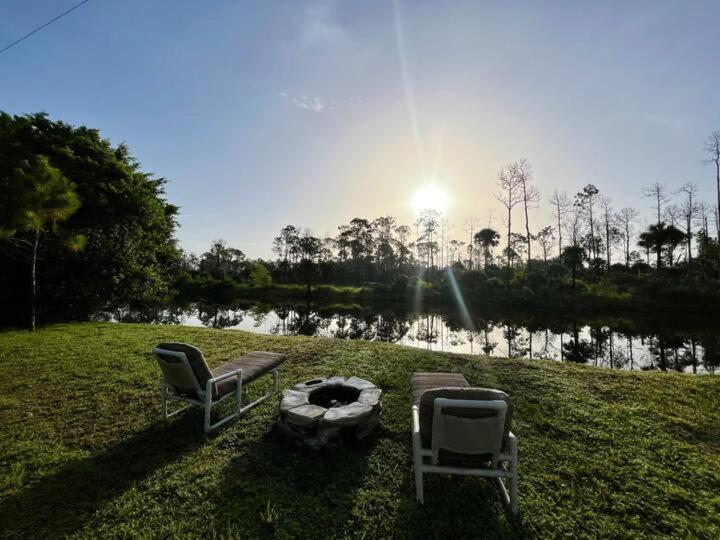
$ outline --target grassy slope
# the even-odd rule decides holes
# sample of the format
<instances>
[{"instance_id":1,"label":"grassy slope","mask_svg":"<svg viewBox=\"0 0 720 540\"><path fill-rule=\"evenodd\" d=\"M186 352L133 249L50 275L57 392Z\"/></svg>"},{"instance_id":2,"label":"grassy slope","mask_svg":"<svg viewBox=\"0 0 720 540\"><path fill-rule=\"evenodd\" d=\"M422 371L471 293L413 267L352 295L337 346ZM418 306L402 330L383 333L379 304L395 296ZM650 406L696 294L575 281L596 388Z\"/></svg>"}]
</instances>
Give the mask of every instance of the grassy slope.
<instances>
[{"instance_id":1,"label":"grassy slope","mask_svg":"<svg viewBox=\"0 0 720 540\"><path fill-rule=\"evenodd\" d=\"M167 326L94 324L46 326L33 334L17 331L0 333L0 362L4 375L0 380L0 536L55 536L59 533L111 536L144 535L196 535L214 530L219 536L381 536L653 536L662 535L720 537L720 378L669 373L622 373L541 361L486 359L428 352L391 345L297 337L272 337L239 332ZM281 377L283 387L316 375L360 375L384 387L384 424L367 444L316 453L297 450L283 441L274 426L278 400L265 403L209 440L202 439L200 412L184 413L164 425L158 420L158 370L149 351L160 340L186 341L200 346L212 364L253 349L285 351L290 357ZM493 485L487 480L428 476L425 509L415 506L409 430L409 375L419 370L461 372L475 385L501 388L513 396L517 407L514 429L520 439L521 519L515 523L507 518Z\"/></svg>"}]
</instances>

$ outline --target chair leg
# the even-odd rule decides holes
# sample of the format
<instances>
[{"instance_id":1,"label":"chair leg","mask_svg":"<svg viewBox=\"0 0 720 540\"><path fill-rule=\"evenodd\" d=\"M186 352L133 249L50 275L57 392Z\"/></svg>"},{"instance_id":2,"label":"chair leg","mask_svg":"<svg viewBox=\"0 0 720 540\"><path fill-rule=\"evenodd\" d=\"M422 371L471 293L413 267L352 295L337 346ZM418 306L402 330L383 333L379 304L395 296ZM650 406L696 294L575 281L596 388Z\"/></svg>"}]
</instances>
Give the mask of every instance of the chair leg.
<instances>
[{"instance_id":1,"label":"chair leg","mask_svg":"<svg viewBox=\"0 0 720 540\"><path fill-rule=\"evenodd\" d=\"M276 368L273 372L273 392L277 392L278 390L278 386L279 378L277 369Z\"/></svg>"},{"instance_id":2,"label":"chair leg","mask_svg":"<svg viewBox=\"0 0 720 540\"><path fill-rule=\"evenodd\" d=\"M236 390L236 400L235 415L239 415L242 407L242 380L241 378L237 381Z\"/></svg>"},{"instance_id":3,"label":"chair leg","mask_svg":"<svg viewBox=\"0 0 720 540\"><path fill-rule=\"evenodd\" d=\"M167 401L167 390L165 385L163 382L161 389L161 412L163 420L167 420L168 416Z\"/></svg>"},{"instance_id":4,"label":"chair leg","mask_svg":"<svg viewBox=\"0 0 720 540\"><path fill-rule=\"evenodd\" d=\"M511 449L512 460L510 464L510 470L512 474L510 478L510 501L511 513L516 516L518 512L519 484L518 483L518 460L517 443L513 441L512 450Z\"/></svg>"},{"instance_id":5,"label":"chair leg","mask_svg":"<svg viewBox=\"0 0 720 540\"><path fill-rule=\"evenodd\" d=\"M207 435L211 430L210 426L212 403L212 392L208 392L205 397L204 412L204 431Z\"/></svg>"},{"instance_id":6,"label":"chair leg","mask_svg":"<svg viewBox=\"0 0 720 540\"><path fill-rule=\"evenodd\" d=\"M422 459L419 449L414 448L413 454L414 462L414 470L416 493L416 499L419 504L424 504L424 487L423 482Z\"/></svg>"}]
</instances>

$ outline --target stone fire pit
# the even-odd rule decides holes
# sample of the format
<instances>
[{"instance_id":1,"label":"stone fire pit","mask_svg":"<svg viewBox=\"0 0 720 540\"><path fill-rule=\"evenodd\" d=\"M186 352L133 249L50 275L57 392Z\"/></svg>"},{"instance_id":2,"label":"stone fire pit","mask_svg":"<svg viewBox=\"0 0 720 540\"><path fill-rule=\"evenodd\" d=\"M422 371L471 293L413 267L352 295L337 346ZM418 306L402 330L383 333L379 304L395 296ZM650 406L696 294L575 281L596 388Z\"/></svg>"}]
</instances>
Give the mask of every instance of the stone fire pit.
<instances>
[{"instance_id":1,"label":"stone fire pit","mask_svg":"<svg viewBox=\"0 0 720 540\"><path fill-rule=\"evenodd\" d=\"M337 445L343 441L356 441L368 436L379 422L382 390L369 381L356 377L345 378L336 376L326 379L316 379L297 384L291 389L284 390L280 408L278 424L282 431L299 445L318 449L324 447Z\"/></svg>"}]
</instances>

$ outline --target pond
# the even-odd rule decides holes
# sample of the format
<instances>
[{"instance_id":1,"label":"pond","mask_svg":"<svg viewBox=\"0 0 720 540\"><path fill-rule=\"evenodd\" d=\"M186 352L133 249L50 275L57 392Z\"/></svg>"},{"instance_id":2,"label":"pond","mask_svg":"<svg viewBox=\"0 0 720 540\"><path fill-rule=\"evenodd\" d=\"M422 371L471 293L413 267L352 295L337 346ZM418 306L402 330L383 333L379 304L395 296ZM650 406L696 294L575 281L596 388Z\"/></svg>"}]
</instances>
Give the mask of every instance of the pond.
<instances>
[{"instance_id":1,"label":"pond","mask_svg":"<svg viewBox=\"0 0 720 540\"><path fill-rule=\"evenodd\" d=\"M720 357L720 342L713 327L704 328L699 322L682 328L677 321L658 319L599 318L582 320L556 313L531 313L485 310L476 314L460 313L450 307L429 307L417 309L402 305L319 305L311 303L265 303L249 301L238 301L224 306L198 303L182 307L170 307L158 313L138 313L125 310L99 315L99 319L127 322L138 321L232 329L275 335L301 335L388 342L437 351L486 355L497 357L534 358L576 362L621 369L663 369L694 372L714 371Z\"/></svg>"}]
</instances>

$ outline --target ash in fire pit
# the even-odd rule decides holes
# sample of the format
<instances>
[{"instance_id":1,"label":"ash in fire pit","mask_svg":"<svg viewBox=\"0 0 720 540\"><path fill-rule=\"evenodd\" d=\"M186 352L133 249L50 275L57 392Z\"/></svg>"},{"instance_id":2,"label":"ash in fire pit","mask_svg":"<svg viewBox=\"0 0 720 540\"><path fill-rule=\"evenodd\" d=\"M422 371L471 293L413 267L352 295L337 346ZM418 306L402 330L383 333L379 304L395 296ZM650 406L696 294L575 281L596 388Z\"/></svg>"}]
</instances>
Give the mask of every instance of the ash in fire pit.
<instances>
[{"instance_id":1,"label":"ash in fire pit","mask_svg":"<svg viewBox=\"0 0 720 540\"><path fill-rule=\"evenodd\" d=\"M323 385L315 390L311 390L309 397L310 404L317 405L326 408L340 407L357 401L361 392L358 388L342 385Z\"/></svg>"},{"instance_id":2,"label":"ash in fire pit","mask_svg":"<svg viewBox=\"0 0 720 540\"><path fill-rule=\"evenodd\" d=\"M355 441L368 436L379 422L382 390L376 387L373 383L357 377L346 379L342 377L333 377L328 379L316 379L297 384L290 390L283 391L278 424L282 431L300 445L308 446L315 449L338 444L342 441Z\"/></svg>"}]
</instances>

